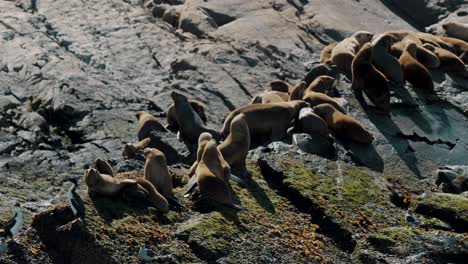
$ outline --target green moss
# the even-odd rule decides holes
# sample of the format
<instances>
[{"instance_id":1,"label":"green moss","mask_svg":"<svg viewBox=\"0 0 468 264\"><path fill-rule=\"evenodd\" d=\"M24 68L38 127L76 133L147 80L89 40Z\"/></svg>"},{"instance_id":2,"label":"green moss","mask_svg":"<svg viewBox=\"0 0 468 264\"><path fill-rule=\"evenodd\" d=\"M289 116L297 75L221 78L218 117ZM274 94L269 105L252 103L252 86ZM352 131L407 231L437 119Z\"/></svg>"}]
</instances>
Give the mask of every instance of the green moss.
<instances>
[{"instance_id":1,"label":"green moss","mask_svg":"<svg viewBox=\"0 0 468 264\"><path fill-rule=\"evenodd\" d=\"M419 203L422 203L433 206L433 207L443 209L468 213L468 199L459 195L450 194L442 193L435 194L429 195L419 198Z\"/></svg>"}]
</instances>

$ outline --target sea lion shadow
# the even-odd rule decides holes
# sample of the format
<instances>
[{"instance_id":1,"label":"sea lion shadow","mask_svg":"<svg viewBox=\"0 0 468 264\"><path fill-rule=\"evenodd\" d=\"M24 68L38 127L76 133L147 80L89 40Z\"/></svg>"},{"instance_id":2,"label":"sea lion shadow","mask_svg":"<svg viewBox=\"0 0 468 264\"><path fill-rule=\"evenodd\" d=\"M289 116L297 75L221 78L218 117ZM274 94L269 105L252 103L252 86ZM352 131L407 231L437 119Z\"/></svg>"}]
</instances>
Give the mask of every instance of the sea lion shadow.
<instances>
[{"instance_id":1,"label":"sea lion shadow","mask_svg":"<svg viewBox=\"0 0 468 264\"><path fill-rule=\"evenodd\" d=\"M390 116L385 116L376 114L372 112L368 112L365 110L369 119L393 147L397 152L402 161L406 164L408 168L420 178L422 177L421 173L416 165L417 161L414 151L411 147L408 140L400 136L398 136L403 134L397 125L393 121Z\"/></svg>"},{"instance_id":2,"label":"sea lion shadow","mask_svg":"<svg viewBox=\"0 0 468 264\"><path fill-rule=\"evenodd\" d=\"M376 150L373 144L362 144L351 142L345 148L352 151L347 153L351 155L349 155L352 160L359 165L362 165L371 169L378 172L383 172L384 168L384 162L382 158Z\"/></svg>"},{"instance_id":3,"label":"sea lion shadow","mask_svg":"<svg viewBox=\"0 0 468 264\"><path fill-rule=\"evenodd\" d=\"M9 255L13 255L14 257L15 263L30 263L26 257L27 253L27 252L23 247L23 246L15 241L11 240L7 242L7 249L6 253Z\"/></svg>"},{"instance_id":4,"label":"sea lion shadow","mask_svg":"<svg viewBox=\"0 0 468 264\"><path fill-rule=\"evenodd\" d=\"M412 97L410 93L403 87L397 91L400 97L405 103L404 105L410 107L400 107L393 104L393 108L398 108L398 113L404 115L412 120L413 124L419 128L426 133L432 133L432 128L431 123L423 113L418 104ZM423 99L427 99L429 95L428 93L424 92L417 88L413 89L417 96ZM409 109L408 114L405 114L404 108Z\"/></svg>"},{"instance_id":5,"label":"sea lion shadow","mask_svg":"<svg viewBox=\"0 0 468 264\"><path fill-rule=\"evenodd\" d=\"M245 187L250 193L256 201L258 205L259 205L265 210L270 213L275 213L276 211L274 206L270 199L266 194L265 192L260 186L252 177L251 173L247 171L247 175L241 178L243 187Z\"/></svg>"}]
</instances>

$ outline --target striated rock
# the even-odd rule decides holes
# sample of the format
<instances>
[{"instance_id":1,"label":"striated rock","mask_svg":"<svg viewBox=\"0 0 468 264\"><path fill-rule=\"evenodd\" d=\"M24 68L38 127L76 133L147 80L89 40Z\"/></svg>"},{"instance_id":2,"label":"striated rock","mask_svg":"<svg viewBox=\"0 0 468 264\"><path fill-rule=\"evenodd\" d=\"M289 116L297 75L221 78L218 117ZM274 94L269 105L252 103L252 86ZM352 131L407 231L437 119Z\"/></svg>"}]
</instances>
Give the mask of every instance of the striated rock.
<instances>
[{"instance_id":1,"label":"striated rock","mask_svg":"<svg viewBox=\"0 0 468 264\"><path fill-rule=\"evenodd\" d=\"M317 134L310 135L308 134L293 134L293 143L297 146L302 150L308 153L320 155L324 157L333 157L335 153L335 149L332 141L329 137L325 137L321 135Z\"/></svg>"},{"instance_id":2,"label":"striated rock","mask_svg":"<svg viewBox=\"0 0 468 264\"><path fill-rule=\"evenodd\" d=\"M148 145L149 148L156 148L162 152L163 152L169 165L176 163L183 163L190 164L195 160L194 153L184 143L180 142L176 135L172 133L168 132L167 133L155 131L150 134L150 141Z\"/></svg>"},{"instance_id":3,"label":"striated rock","mask_svg":"<svg viewBox=\"0 0 468 264\"><path fill-rule=\"evenodd\" d=\"M459 194L463 192L468 191L468 166L449 166L442 168L437 171L437 175L436 184L440 187L442 191L452 193Z\"/></svg>"}]
</instances>

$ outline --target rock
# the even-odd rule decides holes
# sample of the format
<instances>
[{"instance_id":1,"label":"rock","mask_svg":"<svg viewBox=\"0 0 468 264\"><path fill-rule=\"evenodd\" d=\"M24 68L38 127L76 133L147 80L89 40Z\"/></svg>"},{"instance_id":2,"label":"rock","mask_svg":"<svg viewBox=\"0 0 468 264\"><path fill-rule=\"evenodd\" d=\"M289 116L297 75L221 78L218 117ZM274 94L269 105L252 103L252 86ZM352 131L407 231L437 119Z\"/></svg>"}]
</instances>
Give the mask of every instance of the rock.
<instances>
[{"instance_id":1,"label":"rock","mask_svg":"<svg viewBox=\"0 0 468 264\"><path fill-rule=\"evenodd\" d=\"M39 131L46 131L48 128L48 124L46 120L41 115L36 112L27 112L21 116L19 122L18 122L20 127L27 130L36 132Z\"/></svg>"},{"instance_id":2,"label":"rock","mask_svg":"<svg viewBox=\"0 0 468 264\"><path fill-rule=\"evenodd\" d=\"M217 26L213 18L209 16L201 9L186 9L181 12L180 19L179 28L184 31L192 34L198 37L201 37L215 30Z\"/></svg>"},{"instance_id":3,"label":"rock","mask_svg":"<svg viewBox=\"0 0 468 264\"><path fill-rule=\"evenodd\" d=\"M155 131L150 134L150 141L148 145L149 148L156 148L162 152L163 152L169 165L177 163L181 163L192 164L195 158L194 155L187 147L184 143L180 142L176 135L172 133L168 132L163 132Z\"/></svg>"},{"instance_id":4,"label":"rock","mask_svg":"<svg viewBox=\"0 0 468 264\"><path fill-rule=\"evenodd\" d=\"M0 113L7 113L5 112L16 107L18 104L13 101L8 97L4 96L0 96Z\"/></svg>"},{"instance_id":5,"label":"rock","mask_svg":"<svg viewBox=\"0 0 468 264\"><path fill-rule=\"evenodd\" d=\"M118 163L115 167L115 171L119 173L122 172L126 172L134 170L142 170L144 167L144 161L137 160L133 159L127 159L129 160L124 160Z\"/></svg>"},{"instance_id":6,"label":"rock","mask_svg":"<svg viewBox=\"0 0 468 264\"><path fill-rule=\"evenodd\" d=\"M320 155L326 157L333 157L335 153L335 149L333 145L331 138L316 134L312 135L302 133L300 134L293 134L293 143L297 146L302 150L308 153Z\"/></svg>"},{"instance_id":7,"label":"rock","mask_svg":"<svg viewBox=\"0 0 468 264\"><path fill-rule=\"evenodd\" d=\"M437 178L436 183L441 189L441 190L445 192L459 194L465 191L468 191L468 166L447 166L438 170L437 171Z\"/></svg>"}]
</instances>

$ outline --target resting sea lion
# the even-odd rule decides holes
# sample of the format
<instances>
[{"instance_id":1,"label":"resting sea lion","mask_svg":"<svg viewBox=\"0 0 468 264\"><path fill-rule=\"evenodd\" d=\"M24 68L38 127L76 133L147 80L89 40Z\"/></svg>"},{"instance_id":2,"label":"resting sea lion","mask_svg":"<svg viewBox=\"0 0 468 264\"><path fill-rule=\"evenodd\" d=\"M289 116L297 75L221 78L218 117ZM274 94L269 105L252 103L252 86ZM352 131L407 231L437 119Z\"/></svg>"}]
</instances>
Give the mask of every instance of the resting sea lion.
<instances>
[{"instance_id":1,"label":"resting sea lion","mask_svg":"<svg viewBox=\"0 0 468 264\"><path fill-rule=\"evenodd\" d=\"M409 43L405 49L399 60L403 70L404 79L409 82L415 87L421 89L432 91L434 91L434 86L432 80L432 76L425 66L418 62L415 58L417 47L415 43Z\"/></svg>"},{"instance_id":2,"label":"resting sea lion","mask_svg":"<svg viewBox=\"0 0 468 264\"><path fill-rule=\"evenodd\" d=\"M466 42L468 42L468 24L454 21L450 21L443 24L442 26L446 33L449 35L462 40Z\"/></svg>"},{"instance_id":3,"label":"resting sea lion","mask_svg":"<svg viewBox=\"0 0 468 264\"><path fill-rule=\"evenodd\" d=\"M176 117L175 107L173 103L172 105L170 105L166 113L166 116L167 124L166 128L176 130L178 130L179 126ZM199 116L200 117L204 124L206 124L207 120L205 113L206 105L198 101L194 100L189 100L190 105L191 105L194 110Z\"/></svg>"},{"instance_id":4,"label":"resting sea lion","mask_svg":"<svg viewBox=\"0 0 468 264\"><path fill-rule=\"evenodd\" d=\"M167 132L167 130L154 116L147 112L141 111L135 114L135 115L138 120L139 131L138 132L138 140L140 141L148 137L152 131L163 131Z\"/></svg>"},{"instance_id":5,"label":"resting sea lion","mask_svg":"<svg viewBox=\"0 0 468 264\"><path fill-rule=\"evenodd\" d=\"M127 143L124 147L122 155L124 156L132 159L136 157L136 153L140 150L142 150L147 147L150 141L150 138L148 137L142 140L137 143L133 144Z\"/></svg>"},{"instance_id":6,"label":"resting sea lion","mask_svg":"<svg viewBox=\"0 0 468 264\"><path fill-rule=\"evenodd\" d=\"M249 128L245 119L245 114L240 114L233 118L231 123L229 136L218 147L223 157L232 169L238 170L241 174L245 175L247 173L246 162L246 157L248 153L250 146L250 137Z\"/></svg>"},{"instance_id":7,"label":"resting sea lion","mask_svg":"<svg viewBox=\"0 0 468 264\"><path fill-rule=\"evenodd\" d=\"M289 92L291 85L285 81L281 80L274 80L269 83L269 88L270 86L271 91L276 91L285 93L289 93Z\"/></svg>"},{"instance_id":8,"label":"resting sea lion","mask_svg":"<svg viewBox=\"0 0 468 264\"><path fill-rule=\"evenodd\" d=\"M326 94L330 93L336 83L336 81L333 77L326 75L321 75L316 78L305 90L302 97L306 96L308 92L316 92Z\"/></svg>"},{"instance_id":9,"label":"resting sea lion","mask_svg":"<svg viewBox=\"0 0 468 264\"><path fill-rule=\"evenodd\" d=\"M264 92L253 97L253 98L250 104L263 104L277 102L287 102L289 99L289 95L290 94L281 92L275 91L266 91Z\"/></svg>"},{"instance_id":10,"label":"resting sea lion","mask_svg":"<svg viewBox=\"0 0 468 264\"><path fill-rule=\"evenodd\" d=\"M320 104L326 103L330 104L340 111L340 112L345 113L345 111L335 100L335 99L324 94L315 92L310 92L302 99L306 102L309 103L310 107L313 107Z\"/></svg>"},{"instance_id":11,"label":"resting sea lion","mask_svg":"<svg viewBox=\"0 0 468 264\"><path fill-rule=\"evenodd\" d=\"M372 39L373 35L372 33L364 31L358 31L351 36L343 40L336 45L332 52L331 57L332 61L338 68L343 70L346 72L351 72L351 64L353 59L355 55L365 43L369 42Z\"/></svg>"},{"instance_id":12,"label":"resting sea lion","mask_svg":"<svg viewBox=\"0 0 468 264\"><path fill-rule=\"evenodd\" d=\"M166 158L162 152L154 148L145 148L144 152L146 159L144 170L144 178L155 186L159 193L160 193L166 198L171 198L173 190L172 183L172 178L168 170Z\"/></svg>"},{"instance_id":13,"label":"resting sea lion","mask_svg":"<svg viewBox=\"0 0 468 264\"><path fill-rule=\"evenodd\" d=\"M292 89L290 93L289 100L290 101L298 100L302 100L303 95L306 88L307 88L307 84L303 81L299 82L292 88Z\"/></svg>"},{"instance_id":14,"label":"resting sea lion","mask_svg":"<svg viewBox=\"0 0 468 264\"><path fill-rule=\"evenodd\" d=\"M114 173L112 168L109 163L103 160L98 158L99 159L95 159L93 163L93 166L96 170L102 174L106 174L112 176L114 176Z\"/></svg>"},{"instance_id":15,"label":"resting sea lion","mask_svg":"<svg viewBox=\"0 0 468 264\"><path fill-rule=\"evenodd\" d=\"M422 45L426 48L434 52L439 58L441 62L441 66L450 73L451 72L452 72L466 78L468 78L468 70L467 70L465 65L461 59L450 51L437 47L432 46L432 45L427 43L427 44Z\"/></svg>"},{"instance_id":16,"label":"resting sea lion","mask_svg":"<svg viewBox=\"0 0 468 264\"><path fill-rule=\"evenodd\" d=\"M327 63L331 61L332 52L335 47L337 46L338 42L333 42L326 46L322 51L320 55L320 62L325 63Z\"/></svg>"},{"instance_id":17,"label":"resting sea lion","mask_svg":"<svg viewBox=\"0 0 468 264\"><path fill-rule=\"evenodd\" d=\"M296 126L297 130L303 133L312 134L310 135L317 134L324 136L328 136L329 132L327 125L323 119L314 113L312 109L310 108L304 108L300 110L299 115L298 122L296 122Z\"/></svg>"},{"instance_id":18,"label":"resting sea lion","mask_svg":"<svg viewBox=\"0 0 468 264\"><path fill-rule=\"evenodd\" d=\"M403 73L398 59L393 56L389 53L391 47L397 40L393 35L389 34L383 34L379 36L379 37L372 41L373 57L372 62L375 67L376 68L385 75L386 78L399 84L403 84Z\"/></svg>"},{"instance_id":19,"label":"resting sea lion","mask_svg":"<svg viewBox=\"0 0 468 264\"><path fill-rule=\"evenodd\" d=\"M446 37L440 37L441 40L449 44L453 45L455 53L466 65L468 62L468 43L462 40L454 38Z\"/></svg>"}]
</instances>

